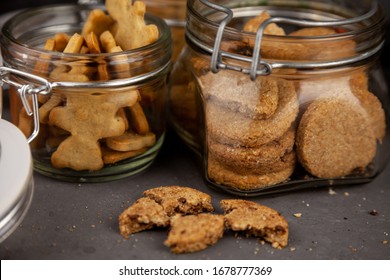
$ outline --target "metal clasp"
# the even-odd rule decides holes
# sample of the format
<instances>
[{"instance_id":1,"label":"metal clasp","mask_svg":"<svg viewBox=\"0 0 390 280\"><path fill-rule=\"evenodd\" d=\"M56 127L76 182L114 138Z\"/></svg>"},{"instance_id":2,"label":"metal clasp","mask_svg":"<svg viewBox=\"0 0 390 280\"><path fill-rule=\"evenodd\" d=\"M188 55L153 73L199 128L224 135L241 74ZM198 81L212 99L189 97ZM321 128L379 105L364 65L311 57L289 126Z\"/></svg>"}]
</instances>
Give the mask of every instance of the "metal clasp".
<instances>
[{"instance_id":1,"label":"metal clasp","mask_svg":"<svg viewBox=\"0 0 390 280\"><path fill-rule=\"evenodd\" d=\"M371 9L367 13L360 16L349 19L342 20L322 21L299 20L281 17L273 17L266 20L260 25L256 33L255 43L252 58L247 57L242 55L225 52L220 49L221 42L225 28L233 18L233 11L230 9L215 3L212 3L207 0L198 0L203 4L215 10L227 14L220 23L216 36L213 49L206 45L193 36L190 32L186 32L186 36L199 47L205 51L211 53L211 61L210 65L211 71L215 73L222 69L229 69L245 73L250 75L251 80L255 80L258 75L267 75L271 74L274 68L295 68L299 69L308 68L334 67L356 62L364 59L374 54L380 50L383 44L359 56L342 60L327 62L298 63L290 62L283 63L269 62L261 59L260 50L265 28L272 23L284 23L308 27L315 27L338 26L347 25L357 23L367 19L374 15L377 12L378 6L377 0L373 0ZM251 68L246 68L227 64L222 61L223 57L229 58L251 63Z\"/></svg>"},{"instance_id":2,"label":"metal clasp","mask_svg":"<svg viewBox=\"0 0 390 280\"><path fill-rule=\"evenodd\" d=\"M6 67L0 67L0 87L4 83L17 88L18 93L24 108L28 116L33 116L34 128L32 133L27 139L28 143L30 143L35 139L38 134L40 126L39 122L38 103L38 94L46 95L51 93L52 87L50 83L45 79L38 76L21 71L12 68ZM12 80L9 76L10 74L22 77L27 79L33 83L27 84L21 84L17 82ZM31 96L31 106L30 103L30 98Z\"/></svg>"}]
</instances>

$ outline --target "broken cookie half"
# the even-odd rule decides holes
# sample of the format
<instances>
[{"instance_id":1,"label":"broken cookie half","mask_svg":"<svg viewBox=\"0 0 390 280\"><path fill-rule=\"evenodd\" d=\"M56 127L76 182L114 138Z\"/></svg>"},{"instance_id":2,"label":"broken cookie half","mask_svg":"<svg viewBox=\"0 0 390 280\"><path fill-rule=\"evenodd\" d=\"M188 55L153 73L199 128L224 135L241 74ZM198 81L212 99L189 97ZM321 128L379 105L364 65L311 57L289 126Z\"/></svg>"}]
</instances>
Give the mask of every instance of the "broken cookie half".
<instances>
[{"instance_id":1,"label":"broken cookie half","mask_svg":"<svg viewBox=\"0 0 390 280\"><path fill-rule=\"evenodd\" d=\"M139 199L132 205L120 214L119 219L119 228L121 235L127 238L131 234L156 227L165 227L169 225L169 218L162 206L157 203L153 200L146 197L144 197Z\"/></svg>"},{"instance_id":2,"label":"broken cookie half","mask_svg":"<svg viewBox=\"0 0 390 280\"><path fill-rule=\"evenodd\" d=\"M172 186L164 186L151 189L144 192L144 197L140 198L136 202L121 213L119 217L119 228L121 235L126 238L131 234L156 227L166 227L170 225L170 217L176 214L187 215L213 211L214 209L211 203L211 198L209 195L194 189L188 187Z\"/></svg>"},{"instance_id":3,"label":"broken cookie half","mask_svg":"<svg viewBox=\"0 0 390 280\"><path fill-rule=\"evenodd\" d=\"M224 220L223 215L219 215L208 213L203 213L196 215L189 215L185 216L177 215L173 216L171 220L171 227L167 238L164 243L166 246L170 247L171 252L176 254L197 252L217 243L218 240L223 237L224 229Z\"/></svg>"},{"instance_id":4,"label":"broken cookie half","mask_svg":"<svg viewBox=\"0 0 390 280\"><path fill-rule=\"evenodd\" d=\"M278 248L280 249L288 245L288 223L280 213L270 208L251 201L236 199L231 199L229 200L222 200L220 204L225 213L225 223L226 227L234 231L244 232L248 235L259 237L267 242L271 243L274 248Z\"/></svg>"}]
</instances>

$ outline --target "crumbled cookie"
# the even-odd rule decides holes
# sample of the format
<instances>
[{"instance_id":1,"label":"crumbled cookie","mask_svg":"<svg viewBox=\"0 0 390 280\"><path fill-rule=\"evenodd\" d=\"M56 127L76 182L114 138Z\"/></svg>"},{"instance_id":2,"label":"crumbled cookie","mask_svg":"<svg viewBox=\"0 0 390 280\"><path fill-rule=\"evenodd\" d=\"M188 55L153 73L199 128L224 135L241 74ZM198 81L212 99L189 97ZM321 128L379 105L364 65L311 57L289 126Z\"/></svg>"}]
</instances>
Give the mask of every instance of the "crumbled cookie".
<instances>
[{"instance_id":1,"label":"crumbled cookie","mask_svg":"<svg viewBox=\"0 0 390 280\"><path fill-rule=\"evenodd\" d=\"M295 154L293 160L285 169L280 171L267 173L262 175L254 174L252 172L243 170L238 172L236 168L230 168L222 164L216 159L211 156L208 157L207 170L208 174L208 178L218 184L232 187L232 188L240 190L251 190L265 188L286 181L292 174L294 170L295 166Z\"/></svg>"},{"instance_id":2,"label":"crumbled cookie","mask_svg":"<svg viewBox=\"0 0 390 280\"><path fill-rule=\"evenodd\" d=\"M252 119L227 109L216 102L209 100L206 105L205 111L206 119L206 123L209 135L211 137L220 143L250 147L258 147L282 136L291 126L297 117L298 111L298 100L294 85L293 83L279 78L278 83L278 94L279 98L277 108L274 114L267 119L263 120L258 120ZM226 89L221 88L222 91Z\"/></svg>"},{"instance_id":3,"label":"crumbled cookie","mask_svg":"<svg viewBox=\"0 0 390 280\"><path fill-rule=\"evenodd\" d=\"M338 98L330 98L316 100L312 102L304 113L298 127L296 143L298 157L300 162L307 171L320 178L333 178L342 177L350 174L357 169L364 169L373 159L376 153L376 141L374 133L366 113L359 103L352 99Z\"/></svg>"},{"instance_id":4,"label":"crumbled cookie","mask_svg":"<svg viewBox=\"0 0 390 280\"><path fill-rule=\"evenodd\" d=\"M178 254L183 253L191 253L206 249L208 247L215 244L223 236L224 228L224 219L222 215L218 215L207 213L202 213L197 215L188 215L186 216L176 215L171 218L171 227L167 238L164 243L167 246L171 248L171 252Z\"/></svg>"},{"instance_id":5,"label":"crumbled cookie","mask_svg":"<svg viewBox=\"0 0 390 280\"><path fill-rule=\"evenodd\" d=\"M122 212L119 217L119 226L120 234L126 238L131 234L155 227L166 227L169 225L170 219L164 210L162 206L151 199L146 197L144 197L139 199L132 205Z\"/></svg>"},{"instance_id":6,"label":"crumbled cookie","mask_svg":"<svg viewBox=\"0 0 390 280\"><path fill-rule=\"evenodd\" d=\"M288 242L288 236L289 232L288 223L282 215L273 209L257 203L245 200L235 199L229 200L222 200L220 204L225 213L225 223L228 228L234 231L242 231L254 236L259 237L272 244L273 248L282 248L287 246Z\"/></svg>"},{"instance_id":7,"label":"crumbled cookie","mask_svg":"<svg viewBox=\"0 0 390 280\"><path fill-rule=\"evenodd\" d=\"M195 189L187 187L175 186L164 186L146 190L143 195L154 200L162 206L169 216L173 216L175 214L195 214L203 212L210 212L214 210L211 201L211 197L207 194Z\"/></svg>"}]
</instances>

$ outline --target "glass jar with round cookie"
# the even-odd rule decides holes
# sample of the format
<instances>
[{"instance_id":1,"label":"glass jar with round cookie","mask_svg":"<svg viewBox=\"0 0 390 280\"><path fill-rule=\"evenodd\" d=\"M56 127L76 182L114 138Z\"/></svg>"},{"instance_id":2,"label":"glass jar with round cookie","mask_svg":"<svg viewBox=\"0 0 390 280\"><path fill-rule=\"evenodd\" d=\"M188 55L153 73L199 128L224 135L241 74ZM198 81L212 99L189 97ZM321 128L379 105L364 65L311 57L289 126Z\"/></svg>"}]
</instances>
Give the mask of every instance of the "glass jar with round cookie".
<instances>
[{"instance_id":1,"label":"glass jar with round cookie","mask_svg":"<svg viewBox=\"0 0 390 280\"><path fill-rule=\"evenodd\" d=\"M100 182L127 177L145 170L153 161L157 155L164 140L166 116L167 77L171 63L171 36L170 29L162 18L146 12L145 2L139 1L117 0L107 0L104 5L93 5L89 4L44 6L26 10L14 16L3 25L1 41L1 49L4 65L0 72L3 83L8 84L9 92L11 120L28 138L33 156L35 170L45 175L62 180L80 182Z\"/></svg>"},{"instance_id":2,"label":"glass jar with round cookie","mask_svg":"<svg viewBox=\"0 0 390 280\"><path fill-rule=\"evenodd\" d=\"M371 181L382 171L389 159L390 141L387 129L389 96L379 59L384 40L385 26L384 9L375 1L310 1L246 1L224 0L220 1L204 0L189 0L187 5L186 46L172 71L172 76L181 75L182 79L173 79L170 91L171 119L176 132L201 159L205 181L210 187L241 195L260 195L311 187L365 183Z\"/></svg>"}]
</instances>

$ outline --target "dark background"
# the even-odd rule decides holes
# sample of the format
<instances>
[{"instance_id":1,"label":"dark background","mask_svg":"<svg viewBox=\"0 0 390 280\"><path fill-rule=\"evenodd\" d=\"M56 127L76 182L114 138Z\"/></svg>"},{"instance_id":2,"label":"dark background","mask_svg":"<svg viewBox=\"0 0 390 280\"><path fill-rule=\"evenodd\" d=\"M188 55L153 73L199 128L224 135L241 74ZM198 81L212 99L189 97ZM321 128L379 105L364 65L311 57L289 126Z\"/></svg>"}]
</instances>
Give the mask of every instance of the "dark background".
<instances>
[{"instance_id":1,"label":"dark background","mask_svg":"<svg viewBox=\"0 0 390 280\"><path fill-rule=\"evenodd\" d=\"M77 0L15 0L5 1L3 0L0 6L0 15L11 11L29 7L34 7L44 5L54 4L61 3L77 3ZM383 6L386 12L387 16L387 23L386 30L388 30L386 37L386 41L381 61L386 70L390 70L390 19L389 21L390 15L390 0L378 0ZM389 71L385 71L388 82L390 80L390 76ZM348 1L354 1L350 0Z\"/></svg>"}]
</instances>

